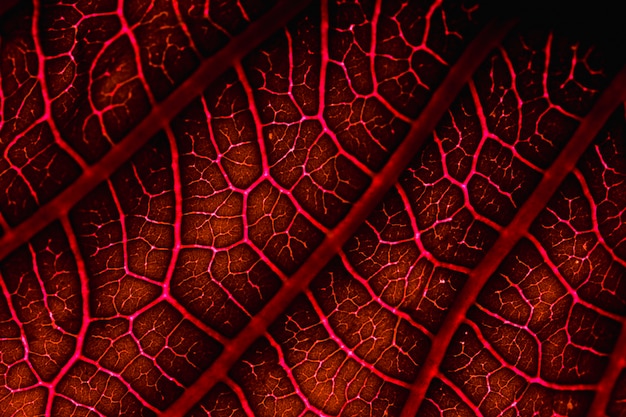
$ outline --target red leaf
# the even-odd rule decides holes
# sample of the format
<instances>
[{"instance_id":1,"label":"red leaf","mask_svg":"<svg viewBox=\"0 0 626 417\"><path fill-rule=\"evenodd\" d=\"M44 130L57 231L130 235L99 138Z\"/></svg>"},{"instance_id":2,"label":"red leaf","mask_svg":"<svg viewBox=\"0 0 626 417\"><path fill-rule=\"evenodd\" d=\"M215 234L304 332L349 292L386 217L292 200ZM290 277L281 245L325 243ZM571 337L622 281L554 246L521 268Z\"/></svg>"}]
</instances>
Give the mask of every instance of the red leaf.
<instances>
[{"instance_id":1,"label":"red leaf","mask_svg":"<svg viewBox=\"0 0 626 417\"><path fill-rule=\"evenodd\" d=\"M597 18L594 12L565 12L578 29L571 30L547 10L504 12L471 0L426 4L412 1L288 2L107 1L66 3L34 0L33 5L14 2L0 8L1 185L0 212L0 415L111 416L119 415L400 416L623 416L626 361L625 130L626 70L602 34L620 40L608 15L605 30L582 31L579 23Z\"/></svg>"}]
</instances>

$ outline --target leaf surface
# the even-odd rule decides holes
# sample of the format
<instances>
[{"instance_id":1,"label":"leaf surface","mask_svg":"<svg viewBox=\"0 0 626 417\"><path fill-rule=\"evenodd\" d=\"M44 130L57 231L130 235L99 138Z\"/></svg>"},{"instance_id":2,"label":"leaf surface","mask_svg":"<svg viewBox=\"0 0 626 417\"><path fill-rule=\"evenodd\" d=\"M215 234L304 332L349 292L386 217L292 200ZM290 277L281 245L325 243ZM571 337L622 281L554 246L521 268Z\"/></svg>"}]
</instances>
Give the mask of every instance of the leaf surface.
<instances>
[{"instance_id":1,"label":"leaf surface","mask_svg":"<svg viewBox=\"0 0 626 417\"><path fill-rule=\"evenodd\" d=\"M1 9L0 124L0 227L0 415L109 416L123 415L202 416L623 416L626 373L626 225L625 70L610 46L585 31L573 32L551 21L539 24L524 13L495 13L491 5L473 1L221 2L122 0L94 2L35 1Z\"/></svg>"}]
</instances>

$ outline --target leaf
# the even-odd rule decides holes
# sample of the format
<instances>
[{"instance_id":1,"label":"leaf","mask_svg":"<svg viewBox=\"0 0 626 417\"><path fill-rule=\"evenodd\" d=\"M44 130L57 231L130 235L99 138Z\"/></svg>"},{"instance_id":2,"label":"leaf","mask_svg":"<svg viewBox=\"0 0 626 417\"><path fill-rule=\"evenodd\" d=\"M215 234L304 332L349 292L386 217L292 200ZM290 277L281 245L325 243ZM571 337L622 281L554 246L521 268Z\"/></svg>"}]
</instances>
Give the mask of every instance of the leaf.
<instances>
[{"instance_id":1,"label":"leaf","mask_svg":"<svg viewBox=\"0 0 626 417\"><path fill-rule=\"evenodd\" d=\"M476 1L217 2L113 1L63 3L37 0L0 10L1 87L0 254L0 415L108 416L129 415L252 416L588 416L624 416L626 376L626 230L624 225L626 170L625 126L626 74L613 19L602 14L605 29L572 30L548 10L505 10ZM594 21L594 12L566 12L569 22Z\"/></svg>"}]
</instances>

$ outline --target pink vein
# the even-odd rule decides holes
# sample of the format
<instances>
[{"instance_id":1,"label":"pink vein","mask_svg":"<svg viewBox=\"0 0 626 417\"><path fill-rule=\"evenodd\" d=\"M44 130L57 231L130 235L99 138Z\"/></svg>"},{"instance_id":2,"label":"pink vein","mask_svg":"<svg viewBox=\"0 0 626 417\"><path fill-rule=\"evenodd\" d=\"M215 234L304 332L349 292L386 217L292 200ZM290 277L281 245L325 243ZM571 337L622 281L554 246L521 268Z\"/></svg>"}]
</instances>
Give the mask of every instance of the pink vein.
<instances>
[{"instance_id":1,"label":"pink vein","mask_svg":"<svg viewBox=\"0 0 626 417\"><path fill-rule=\"evenodd\" d=\"M309 4L311 0L294 1L290 0L281 0L275 7L253 23L242 33L230 41L226 47L204 61L195 72L166 99L154 107L148 116L131 131L127 136L99 161L84 171L80 178L52 200L39 208L34 215L6 233L0 240L0 259L4 259L10 253L30 239L49 224L66 214L70 209L99 184L110 176L154 135L167 126L170 120L181 111L218 77L261 43L266 37L258 34L272 33L285 26L289 21Z\"/></svg>"},{"instance_id":2,"label":"pink vein","mask_svg":"<svg viewBox=\"0 0 626 417\"><path fill-rule=\"evenodd\" d=\"M76 340L75 352L59 372L52 382L47 386L49 390L46 407L46 415L51 415L54 399L56 395L56 389L61 381L81 358L84 344L90 319L89 302L89 287L86 269L78 244L76 236L73 234L69 219L64 216L61 221L64 231L67 237L71 252L76 262L77 270L81 288L81 325Z\"/></svg>"},{"instance_id":3,"label":"pink vein","mask_svg":"<svg viewBox=\"0 0 626 417\"><path fill-rule=\"evenodd\" d=\"M626 100L626 67L624 67L601 96L594 107L584 119L566 146L556 159L551 167L546 170L543 178L535 190L523 205L509 225L504 228L492 248L468 277L467 284L456 297L456 302L450 309L440 331L435 338L428 356L413 385L410 396L400 417L414 417L425 397L430 383L437 373L452 338L465 317L468 310L475 302L476 298L488 279L525 233L530 225L545 206L568 174L573 170L579 158L590 145L597 134L620 103ZM616 352L621 350L617 347Z\"/></svg>"},{"instance_id":4,"label":"pink vein","mask_svg":"<svg viewBox=\"0 0 626 417\"><path fill-rule=\"evenodd\" d=\"M225 378L229 369L256 339L266 333L268 327L294 298L306 289L313 279L332 258L340 251L342 246L364 221L398 179L400 175L429 136L440 119L449 108L452 102L480 64L513 26L514 22L492 22L475 38L456 63L413 125L407 137L392 155L383 169L373 177L371 185L342 221L334 229L329 232L322 243L281 288L278 292L231 342L216 360L161 416L170 417L183 415L219 381Z\"/></svg>"},{"instance_id":5,"label":"pink vein","mask_svg":"<svg viewBox=\"0 0 626 417\"><path fill-rule=\"evenodd\" d=\"M596 393L587 417L604 417L611 395L612 391L615 386L621 372L626 369L626 318L622 322L622 329L613 352L610 357L605 373L599 382L596 388Z\"/></svg>"}]
</instances>

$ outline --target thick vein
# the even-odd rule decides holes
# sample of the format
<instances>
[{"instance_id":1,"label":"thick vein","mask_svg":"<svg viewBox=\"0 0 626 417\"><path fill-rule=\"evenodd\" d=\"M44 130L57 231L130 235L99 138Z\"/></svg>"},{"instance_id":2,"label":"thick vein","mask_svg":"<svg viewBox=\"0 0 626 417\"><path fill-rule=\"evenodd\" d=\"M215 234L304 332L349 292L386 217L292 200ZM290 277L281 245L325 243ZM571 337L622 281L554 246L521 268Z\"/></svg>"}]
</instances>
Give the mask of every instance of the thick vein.
<instances>
[{"instance_id":1,"label":"thick vein","mask_svg":"<svg viewBox=\"0 0 626 417\"><path fill-rule=\"evenodd\" d=\"M225 71L264 41L266 37L258 34L271 34L283 27L309 4L311 0L294 1L290 0L281 0L276 6L252 24L243 32L232 40L220 51L203 61L199 68L168 97L153 108L146 118L133 129L127 136L99 161L85 170L81 176L71 185L49 202L41 207L29 218L7 232L0 240L0 259L4 259L10 253L29 240L48 225L68 213L71 208L103 181L108 178L152 137L169 124L170 120L182 110Z\"/></svg>"},{"instance_id":2,"label":"thick vein","mask_svg":"<svg viewBox=\"0 0 626 417\"><path fill-rule=\"evenodd\" d=\"M258 337L266 333L268 327L283 311L285 306L306 289L312 280L337 253L384 197L388 190L393 187L414 156L429 137L441 118L478 67L514 25L513 21L494 21L487 25L483 30L471 43L454 65L438 89L411 128L406 138L391 156L384 168L373 177L371 185L339 224L327 234L326 238L265 306L227 346L215 361L161 416L168 417L183 415L187 412L219 381L224 379L230 369Z\"/></svg>"},{"instance_id":3,"label":"thick vein","mask_svg":"<svg viewBox=\"0 0 626 417\"><path fill-rule=\"evenodd\" d=\"M524 235L533 221L543 209L566 177L574 169L576 164L618 105L626 100L626 67L624 67L606 89L590 112L585 117L568 143L551 166L545 172L542 180L517 213L509 225L503 229L498 239L479 264L470 274L466 284L456 297L456 302L450 309L442 325L441 330L434 339L430 352L412 387L410 396L400 417L414 417L425 397L431 381L436 375L451 341L459 326L463 321L469 308L474 304L479 293L489 278L497 269L500 264Z\"/></svg>"}]
</instances>

